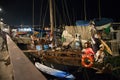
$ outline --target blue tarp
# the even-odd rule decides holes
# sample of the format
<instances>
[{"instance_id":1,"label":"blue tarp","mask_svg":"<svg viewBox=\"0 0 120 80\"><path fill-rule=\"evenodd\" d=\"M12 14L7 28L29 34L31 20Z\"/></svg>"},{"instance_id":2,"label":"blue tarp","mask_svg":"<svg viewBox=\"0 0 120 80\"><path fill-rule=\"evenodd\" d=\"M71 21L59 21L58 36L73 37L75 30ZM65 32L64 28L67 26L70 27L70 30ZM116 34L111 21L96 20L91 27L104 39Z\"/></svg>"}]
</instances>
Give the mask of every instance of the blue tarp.
<instances>
[{"instance_id":1,"label":"blue tarp","mask_svg":"<svg viewBox=\"0 0 120 80\"><path fill-rule=\"evenodd\" d=\"M100 26L113 22L113 19L109 18L105 18L97 19L99 18L94 18L93 21L95 22L95 26ZM90 22L91 21L79 20L77 21L76 22L76 26L88 26Z\"/></svg>"},{"instance_id":2,"label":"blue tarp","mask_svg":"<svg viewBox=\"0 0 120 80\"><path fill-rule=\"evenodd\" d=\"M94 21L96 26L100 26L113 22L113 19L109 18L100 18L102 19L95 18Z\"/></svg>"},{"instance_id":3,"label":"blue tarp","mask_svg":"<svg viewBox=\"0 0 120 80\"><path fill-rule=\"evenodd\" d=\"M89 25L89 21L79 20L77 21L76 22L76 26L88 26Z\"/></svg>"}]
</instances>

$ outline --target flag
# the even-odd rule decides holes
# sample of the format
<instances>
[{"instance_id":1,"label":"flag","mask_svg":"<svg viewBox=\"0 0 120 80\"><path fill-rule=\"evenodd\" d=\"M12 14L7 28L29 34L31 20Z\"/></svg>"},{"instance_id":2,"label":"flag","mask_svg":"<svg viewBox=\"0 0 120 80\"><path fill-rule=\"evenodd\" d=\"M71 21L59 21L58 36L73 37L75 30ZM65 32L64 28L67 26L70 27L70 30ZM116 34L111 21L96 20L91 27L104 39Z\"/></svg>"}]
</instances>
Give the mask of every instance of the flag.
<instances>
[{"instance_id":1,"label":"flag","mask_svg":"<svg viewBox=\"0 0 120 80\"><path fill-rule=\"evenodd\" d=\"M110 26L108 26L108 27L104 29L104 32L107 34L111 33L110 32Z\"/></svg>"}]
</instances>

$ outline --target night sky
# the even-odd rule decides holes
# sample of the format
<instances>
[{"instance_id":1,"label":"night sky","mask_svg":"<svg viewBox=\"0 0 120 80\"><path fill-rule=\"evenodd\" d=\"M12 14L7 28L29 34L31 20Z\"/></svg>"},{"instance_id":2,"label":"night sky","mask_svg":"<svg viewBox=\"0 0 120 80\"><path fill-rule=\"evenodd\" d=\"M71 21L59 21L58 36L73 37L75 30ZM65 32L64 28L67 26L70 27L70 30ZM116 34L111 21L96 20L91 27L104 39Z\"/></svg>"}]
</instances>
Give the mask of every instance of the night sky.
<instances>
[{"instance_id":1,"label":"night sky","mask_svg":"<svg viewBox=\"0 0 120 80\"><path fill-rule=\"evenodd\" d=\"M0 0L0 6L3 10L4 11L0 12L0 17L2 17L3 18L5 23L11 25L21 25L19 24L28 25L32 25L32 16L33 0ZM55 6L56 6L55 8L56 18L57 24L74 24L76 20L84 20L84 13L83 0L54 0L52 1L56 3ZM34 21L35 19L34 24L37 25L49 25L49 11L48 0L34 0ZM111 18L115 21L113 22L119 22L120 20L120 13L119 9L120 5L118 1L120 0L100 0L101 2L101 17L107 18ZM98 6L98 0L86 0L86 14L87 20L90 20L96 18L100 17L98 15L99 11Z\"/></svg>"}]
</instances>

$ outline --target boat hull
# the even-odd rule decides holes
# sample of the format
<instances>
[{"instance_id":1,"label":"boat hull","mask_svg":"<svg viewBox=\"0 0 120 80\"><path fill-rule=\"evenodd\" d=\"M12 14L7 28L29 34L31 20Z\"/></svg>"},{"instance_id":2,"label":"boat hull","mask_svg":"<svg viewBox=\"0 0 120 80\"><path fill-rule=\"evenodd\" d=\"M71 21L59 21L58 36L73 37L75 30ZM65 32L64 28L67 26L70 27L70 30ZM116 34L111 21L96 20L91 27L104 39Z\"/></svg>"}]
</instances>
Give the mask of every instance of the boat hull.
<instances>
[{"instance_id":1,"label":"boat hull","mask_svg":"<svg viewBox=\"0 0 120 80\"><path fill-rule=\"evenodd\" d=\"M74 80L75 78L73 75L67 72L60 70L52 68L49 67L42 64L38 62L35 62L35 66L41 71L47 74L57 77L70 80Z\"/></svg>"}]
</instances>

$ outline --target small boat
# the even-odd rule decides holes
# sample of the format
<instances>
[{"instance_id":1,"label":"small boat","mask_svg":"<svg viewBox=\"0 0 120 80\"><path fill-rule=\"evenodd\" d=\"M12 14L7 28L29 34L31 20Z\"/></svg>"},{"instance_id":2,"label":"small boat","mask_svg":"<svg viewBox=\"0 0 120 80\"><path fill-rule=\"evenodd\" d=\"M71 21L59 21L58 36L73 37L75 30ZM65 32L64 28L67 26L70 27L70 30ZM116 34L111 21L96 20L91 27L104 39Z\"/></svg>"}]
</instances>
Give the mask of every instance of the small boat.
<instances>
[{"instance_id":1,"label":"small boat","mask_svg":"<svg viewBox=\"0 0 120 80\"><path fill-rule=\"evenodd\" d=\"M60 78L68 80L74 80L75 78L73 75L67 72L55 69L48 67L38 62L35 62L35 66L41 71L47 74Z\"/></svg>"}]
</instances>

